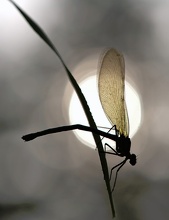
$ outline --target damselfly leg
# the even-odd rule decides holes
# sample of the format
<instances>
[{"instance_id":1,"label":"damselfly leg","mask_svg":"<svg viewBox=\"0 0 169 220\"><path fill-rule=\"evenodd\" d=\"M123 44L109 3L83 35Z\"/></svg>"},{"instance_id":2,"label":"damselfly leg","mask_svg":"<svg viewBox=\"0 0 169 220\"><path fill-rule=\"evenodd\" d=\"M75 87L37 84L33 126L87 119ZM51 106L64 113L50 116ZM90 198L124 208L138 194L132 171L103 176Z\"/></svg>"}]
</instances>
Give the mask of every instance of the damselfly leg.
<instances>
[{"instance_id":1,"label":"damselfly leg","mask_svg":"<svg viewBox=\"0 0 169 220\"><path fill-rule=\"evenodd\" d=\"M114 191L116 183L119 170L121 169L128 159L126 157L125 160L124 160L118 164L111 168L109 177L109 181L111 181L112 177L112 174L114 170L115 169L117 168L115 175L114 184L113 182L112 192ZM104 147L106 155L107 154L109 154L118 156L123 157L122 155L117 152L114 148L109 145L110 144L105 143ZM106 150L107 147L111 149L113 152L110 152Z\"/></svg>"}]
</instances>

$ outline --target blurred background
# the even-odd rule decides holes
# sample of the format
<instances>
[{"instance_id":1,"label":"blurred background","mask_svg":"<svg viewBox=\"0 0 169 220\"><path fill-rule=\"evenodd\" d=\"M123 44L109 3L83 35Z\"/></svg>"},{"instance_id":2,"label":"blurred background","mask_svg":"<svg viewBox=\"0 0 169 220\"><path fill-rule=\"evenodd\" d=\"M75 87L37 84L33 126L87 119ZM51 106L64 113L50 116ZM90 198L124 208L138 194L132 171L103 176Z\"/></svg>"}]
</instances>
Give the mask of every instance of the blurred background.
<instances>
[{"instance_id":1,"label":"blurred background","mask_svg":"<svg viewBox=\"0 0 169 220\"><path fill-rule=\"evenodd\" d=\"M32 30L15 8L6 0L0 0L0 7L0 105L0 219L16 220L78 219L111 219L111 212L106 189L97 152L87 147L76 138L72 131L43 137L25 144L21 139L22 135L47 128L69 124L68 115L68 106L69 97L65 98L65 89L70 85L66 74L60 62L53 53ZM15 0L19 5L42 27L54 43L77 80L86 77L82 74L73 73L77 66L92 57L93 65L97 66L99 55L105 48L114 47L124 54L128 71L127 77L131 80L138 92L142 102L142 123L137 133L132 139L132 151L137 154L138 164L132 168L129 163L120 171L114 197L117 219L143 220L154 219L169 219L168 207L169 187L169 164L168 129L169 119L168 115L169 105L168 97L169 87L169 64L168 60L169 54L169 16L168 12L169 4L168 0L128 0L124 1L98 0L50 0L46 1L36 0ZM110 167L117 163L118 158L108 156L108 163Z\"/></svg>"}]
</instances>

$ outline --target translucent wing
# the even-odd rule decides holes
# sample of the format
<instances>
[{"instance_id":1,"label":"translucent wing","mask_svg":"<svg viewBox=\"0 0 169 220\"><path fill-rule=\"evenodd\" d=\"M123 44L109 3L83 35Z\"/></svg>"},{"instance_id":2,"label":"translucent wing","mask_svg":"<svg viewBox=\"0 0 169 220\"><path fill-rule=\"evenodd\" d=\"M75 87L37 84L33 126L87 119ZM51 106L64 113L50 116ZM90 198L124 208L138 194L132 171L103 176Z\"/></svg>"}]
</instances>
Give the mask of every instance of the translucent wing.
<instances>
[{"instance_id":1,"label":"translucent wing","mask_svg":"<svg viewBox=\"0 0 169 220\"><path fill-rule=\"evenodd\" d=\"M125 70L124 59L122 55L114 49L109 49L104 55L102 59L100 68L99 73L98 81L99 95L102 106L108 118L112 124L116 125L116 129L119 131L120 135L125 135L123 136L128 137L129 133L129 128L128 117L125 100L124 94L125 80Z\"/></svg>"}]
</instances>

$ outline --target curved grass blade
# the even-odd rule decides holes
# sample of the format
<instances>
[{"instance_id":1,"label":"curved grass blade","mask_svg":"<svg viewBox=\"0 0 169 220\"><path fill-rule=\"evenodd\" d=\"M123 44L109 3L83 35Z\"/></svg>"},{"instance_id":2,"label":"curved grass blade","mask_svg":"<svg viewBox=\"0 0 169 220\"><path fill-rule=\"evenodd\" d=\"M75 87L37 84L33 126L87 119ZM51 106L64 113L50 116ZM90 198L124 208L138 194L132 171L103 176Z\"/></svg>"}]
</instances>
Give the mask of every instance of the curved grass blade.
<instances>
[{"instance_id":1,"label":"curved grass blade","mask_svg":"<svg viewBox=\"0 0 169 220\"><path fill-rule=\"evenodd\" d=\"M16 3L11 0L9 0L17 9L22 15L33 29L44 41L54 52L58 57L63 65L70 80L76 92L81 103L89 123L90 127L97 129L97 127L93 118L86 100L81 90L76 81L64 62L62 58L55 47L51 41L42 29L25 13ZM98 149L99 156L105 181L108 193L112 212L112 216L115 217L115 212L111 190L109 178L109 174L107 162L105 155L103 152L103 147L100 140L100 136L92 132L96 145Z\"/></svg>"}]
</instances>

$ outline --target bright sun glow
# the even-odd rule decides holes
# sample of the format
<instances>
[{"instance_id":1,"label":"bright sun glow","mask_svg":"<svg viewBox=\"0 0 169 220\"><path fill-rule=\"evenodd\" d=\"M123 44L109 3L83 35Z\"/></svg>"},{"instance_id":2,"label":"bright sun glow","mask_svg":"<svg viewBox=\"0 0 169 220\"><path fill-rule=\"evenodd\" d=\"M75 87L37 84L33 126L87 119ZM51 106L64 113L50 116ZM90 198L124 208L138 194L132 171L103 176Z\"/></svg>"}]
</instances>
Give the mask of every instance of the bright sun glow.
<instances>
[{"instance_id":1,"label":"bright sun glow","mask_svg":"<svg viewBox=\"0 0 169 220\"><path fill-rule=\"evenodd\" d=\"M98 128L101 130L108 132L108 131L112 126L108 120L102 108L99 98L98 93L96 76L93 76L89 77L80 83L80 86L89 106L94 119L97 125L98 126L105 127L108 129L102 128ZM125 82L126 94L126 100L129 118L130 128L130 135L129 133L130 139L136 133L140 125L141 121L141 105L139 97L137 93L131 85L127 82ZM88 125L88 123L85 115L78 98L75 92L73 92L70 102L69 111L69 116L70 124L77 124ZM90 147L95 148L95 145L92 134L88 132L84 131L75 130L74 132L78 139ZM113 145L112 141L105 138L104 137L104 142L108 143L112 146ZM114 145L115 147L115 142Z\"/></svg>"}]
</instances>

